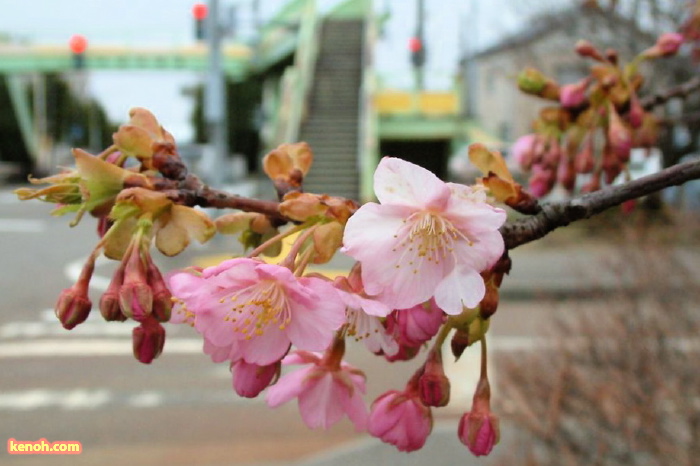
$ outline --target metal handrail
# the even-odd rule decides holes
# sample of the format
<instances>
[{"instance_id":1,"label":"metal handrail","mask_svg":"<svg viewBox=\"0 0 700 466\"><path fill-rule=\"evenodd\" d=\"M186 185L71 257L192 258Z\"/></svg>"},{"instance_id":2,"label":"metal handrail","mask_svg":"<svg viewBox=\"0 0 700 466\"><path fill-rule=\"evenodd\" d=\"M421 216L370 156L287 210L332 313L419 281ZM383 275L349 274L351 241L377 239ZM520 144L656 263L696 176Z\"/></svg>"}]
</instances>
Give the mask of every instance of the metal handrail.
<instances>
[{"instance_id":1,"label":"metal handrail","mask_svg":"<svg viewBox=\"0 0 700 466\"><path fill-rule=\"evenodd\" d=\"M373 100L377 87L376 76L374 68L374 53L378 32L378 25L374 11L371 7L367 9L363 39L362 70L362 82L360 91L358 145L358 171L360 175L360 199L365 202L373 199L373 173L378 163L379 155L378 116Z\"/></svg>"}]
</instances>

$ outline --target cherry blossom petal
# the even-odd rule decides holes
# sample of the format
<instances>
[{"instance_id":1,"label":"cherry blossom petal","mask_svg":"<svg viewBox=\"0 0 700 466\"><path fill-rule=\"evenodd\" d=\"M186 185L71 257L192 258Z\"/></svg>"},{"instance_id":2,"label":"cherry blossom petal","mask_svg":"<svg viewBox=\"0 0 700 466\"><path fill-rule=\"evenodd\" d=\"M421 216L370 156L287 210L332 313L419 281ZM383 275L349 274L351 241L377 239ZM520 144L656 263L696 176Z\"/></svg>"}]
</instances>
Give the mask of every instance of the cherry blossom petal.
<instances>
[{"instance_id":1,"label":"cherry blossom petal","mask_svg":"<svg viewBox=\"0 0 700 466\"><path fill-rule=\"evenodd\" d=\"M311 372L315 370L315 366L308 366L310 367L301 368L282 376L275 385L271 386L268 390L265 399L267 405L273 408L281 405L299 396L306 388L304 383Z\"/></svg>"},{"instance_id":2,"label":"cherry blossom petal","mask_svg":"<svg viewBox=\"0 0 700 466\"><path fill-rule=\"evenodd\" d=\"M374 191L381 204L389 204L427 207L435 205L443 205L449 196L449 190L445 183L428 170L398 158L384 157L380 162L374 174Z\"/></svg>"},{"instance_id":3,"label":"cherry blossom petal","mask_svg":"<svg viewBox=\"0 0 700 466\"><path fill-rule=\"evenodd\" d=\"M464 306L471 308L476 307L483 298L485 294L485 286L482 278L480 274L472 269L464 267L456 267L440 284L437 288L435 294L435 300L437 305L446 313L452 315L457 315L461 313Z\"/></svg>"}]
</instances>

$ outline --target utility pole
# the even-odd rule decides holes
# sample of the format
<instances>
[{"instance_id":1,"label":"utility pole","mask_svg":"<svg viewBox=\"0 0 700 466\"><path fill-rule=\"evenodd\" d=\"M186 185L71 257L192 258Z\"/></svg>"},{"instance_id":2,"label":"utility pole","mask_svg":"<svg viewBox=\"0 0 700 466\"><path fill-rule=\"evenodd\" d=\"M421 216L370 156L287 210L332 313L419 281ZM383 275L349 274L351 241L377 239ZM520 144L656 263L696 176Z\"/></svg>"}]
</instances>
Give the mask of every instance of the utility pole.
<instances>
[{"instance_id":1,"label":"utility pole","mask_svg":"<svg viewBox=\"0 0 700 466\"><path fill-rule=\"evenodd\" d=\"M206 166L208 170L208 180L211 184L219 187L224 180L228 159L227 123L226 112L226 90L222 59L222 40L224 32L224 28L220 21L220 16L219 0L208 0L208 12L206 29L207 33L206 37L209 47L207 80L205 90L204 115L206 123L210 148L209 160Z\"/></svg>"}]
</instances>

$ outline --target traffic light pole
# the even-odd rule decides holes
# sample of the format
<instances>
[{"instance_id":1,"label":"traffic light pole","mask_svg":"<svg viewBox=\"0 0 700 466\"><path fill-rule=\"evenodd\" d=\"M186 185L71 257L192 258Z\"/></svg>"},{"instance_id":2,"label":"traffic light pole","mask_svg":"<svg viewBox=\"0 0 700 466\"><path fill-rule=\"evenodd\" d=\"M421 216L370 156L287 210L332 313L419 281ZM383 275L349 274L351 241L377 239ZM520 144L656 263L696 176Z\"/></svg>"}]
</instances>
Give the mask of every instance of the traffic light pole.
<instances>
[{"instance_id":1,"label":"traffic light pole","mask_svg":"<svg viewBox=\"0 0 700 466\"><path fill-rule=\"evenodd\" d=\"M210 159L207 165L208 173L208 181L215 186L220 186L223 181L226 170L228 150L227 137L226 91L222 59L222 43L223 29L220 18L219 0L208 0L207 33L207 40L209 48L208 69L205 91L204 113L208 134L208 140L211 147Z\"/></svg>"},{"instance_id":2,"label":"traffic light pole","mask_svg":"<svg viewBox=\"0 0 700 466\"><path fill-rule=\"evenodd\" d=\"M415 75L415 84L416 90L421 91L424 89L424 64L426 51L425 48L424 32L425 10L424 0L417 0L416 7L417 5L417 14L416 31L415 36L418 40L421 47L419 51L421 55L416 64L414 69Z\"/></svg>"}]
</instances>

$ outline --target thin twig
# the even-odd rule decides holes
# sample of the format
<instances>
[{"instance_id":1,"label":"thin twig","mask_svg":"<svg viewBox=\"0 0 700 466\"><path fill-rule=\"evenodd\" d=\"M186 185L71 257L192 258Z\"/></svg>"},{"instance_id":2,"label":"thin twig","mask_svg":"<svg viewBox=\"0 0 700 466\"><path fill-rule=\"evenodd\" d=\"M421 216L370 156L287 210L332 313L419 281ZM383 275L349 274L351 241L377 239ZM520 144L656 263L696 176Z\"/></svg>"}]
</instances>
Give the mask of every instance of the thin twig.
<instances>
[{"instance_id":1,"label":"thin twig","mask_svg":"<svg viewBox=\"0 0 700 466\"><path fill-rule=\"evenodd\" d=\"M507 249L512 249L543 237L552 231L578 220L589 218L609 208L630 200L639 198L672 186L679 185L691 180L700 178L700 159L673 166L651 175L634 180L621 185L607 187L598 191L580 196L569 200L542 204L542 211L536 215L528 218L506 223L500 230Z\"/></svg>"}]
</instances>

